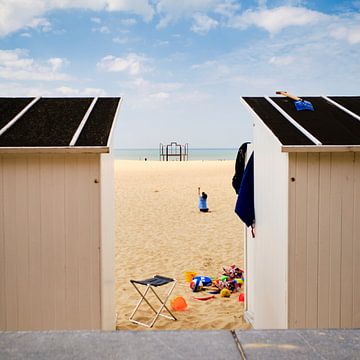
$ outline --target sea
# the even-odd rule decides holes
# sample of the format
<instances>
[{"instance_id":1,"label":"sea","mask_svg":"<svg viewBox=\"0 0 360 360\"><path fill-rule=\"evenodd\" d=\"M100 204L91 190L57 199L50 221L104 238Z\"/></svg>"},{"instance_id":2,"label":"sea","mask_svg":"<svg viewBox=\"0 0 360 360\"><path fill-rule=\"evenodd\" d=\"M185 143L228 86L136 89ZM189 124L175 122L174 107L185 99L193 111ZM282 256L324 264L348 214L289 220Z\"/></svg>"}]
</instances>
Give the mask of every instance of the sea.
<instances>
[{"instance_id":1,"label":"sea","mask_svg":"<svg viewBox=\"0 0 360 360\"><path fill-rule=\"evenodd\" d=\"M188 160L235 160L238 152L238 148L188 148ZM115 159L126 160L141 160L160 161L159 148L137 149L133 149L114 149L113 152ZM176 161L176 157L171 160Z\"/></svg>"}]
</instances>

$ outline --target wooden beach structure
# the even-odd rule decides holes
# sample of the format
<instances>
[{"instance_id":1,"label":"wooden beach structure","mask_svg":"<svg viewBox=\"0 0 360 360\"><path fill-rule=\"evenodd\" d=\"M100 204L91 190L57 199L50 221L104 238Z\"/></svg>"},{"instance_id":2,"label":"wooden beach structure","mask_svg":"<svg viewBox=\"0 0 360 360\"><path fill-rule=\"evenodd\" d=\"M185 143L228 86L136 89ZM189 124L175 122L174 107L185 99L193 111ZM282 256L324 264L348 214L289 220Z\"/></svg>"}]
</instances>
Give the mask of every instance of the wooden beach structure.
<instances>
[{"instance_id":1,"label":"wooden beach structure","mask_svg":"<svg viewBox=\"0 0 360 360\"><path fill-rule=\"evenodd\" d=\"M0 330L98 329L115 330L114 247L114 165L110 150L113 130L121 103L120 98L0 98Z\"/></svg>"},{"instance_id":2,"label":"wooden beach structure","mask_svg":"<svg viewBox=\"0 0 360 360\"><path fill-rule=\"evenodd\" d=\"M305 97L313 104L315 111L297 111L292 100L278 97L242 97L242 102L251 113L253 121L254 183L256 234L254 240L247 229L246 244L246 267L247 277L245 318L256 328L360 328L360 97Z\"/></svg>"},{"instance_id":3,"label":"wooden beach structure","mask_svg":"<svg viewBox=\"0 0 360 360\"><path fill-rule=\"evenodd\" d=\"M176 142L171 142L170 144L164 145L161 142L159 145L159 155L160 161L169 161L173 160L186 161L188 160L188 145L187 143L183 145Z\"/></svg>"}]
</instances>

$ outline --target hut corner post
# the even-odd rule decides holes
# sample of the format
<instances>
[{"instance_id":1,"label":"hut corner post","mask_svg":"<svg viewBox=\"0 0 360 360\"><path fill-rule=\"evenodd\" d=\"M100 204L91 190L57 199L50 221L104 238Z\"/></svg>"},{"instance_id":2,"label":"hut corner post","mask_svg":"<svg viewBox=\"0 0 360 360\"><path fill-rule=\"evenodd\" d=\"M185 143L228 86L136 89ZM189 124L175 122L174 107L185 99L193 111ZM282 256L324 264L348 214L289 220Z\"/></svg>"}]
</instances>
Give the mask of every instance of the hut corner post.
<instances>
[{"instance_id":1,"label":"hut corner post","mask_svg":"<svg viewBox=\"0 0 360 360\"><path fill-rule=\"evenodd\" d=\"M114 161L111 154L101 154L100 159L101 177L100 181L101 189L100 193L101 199L101 243L100 258L101 280L101 330L115 330L116 326L115 299L115 195L114 172Z\"/></svg>"},{"instance_id":2,"label":"hut corner post","mask_svg":"<svg viewBox=\"0 0 360 360\"><path fill-rule=\"evenodd\" d=\"M269 328L280 329L288 328L288 300L287 296L288 282L288 175L288 155L280 152L280 143L271 133L269 129L259 120L254 118L254 178L256 225L256 238L248 240L247 259L251 279L248 284L248 291L252 298L249 306L253 313L254 329L265 329Z\"/></svg>"}]
</instances>

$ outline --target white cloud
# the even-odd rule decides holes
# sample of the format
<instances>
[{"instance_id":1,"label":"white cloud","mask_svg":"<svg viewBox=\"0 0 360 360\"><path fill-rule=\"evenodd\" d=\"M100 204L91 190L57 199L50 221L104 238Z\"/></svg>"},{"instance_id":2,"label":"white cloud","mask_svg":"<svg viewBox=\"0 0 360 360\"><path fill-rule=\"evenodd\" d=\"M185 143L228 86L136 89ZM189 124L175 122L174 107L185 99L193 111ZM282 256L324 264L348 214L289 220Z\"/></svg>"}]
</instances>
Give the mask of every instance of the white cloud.
<instances>
[{"instance_id":1,"label":"white cloud","mask_svg":"<svg viewBox=\"0 0 360 360\"><path fill-rule=\"evenodd\" d=\"M200 12L205 13L214 9L218 5L223 2L220 0L184 0L180 1L174 0L158 0L156 8L157 12L162 16L157 26L159 28L164 28L172 22L178 21L181 17L192 17L193 13Z\"/></svg>"},{"instance_id":2,"label":"white cloud","mask_svg":"<svg viewBox=\"0 0 360 360\"><path fill-rule=\"evenodd\" d=\"M101 19L97 17L93 17L92 16L91 21L97 24L100 24L101 23Z\"/></svg>"},{"instance_id":3,"label":"white cloud","mask_svg":"<svg viewBox=\"0 0 360 360\"><path fill-rule=\"evenodd\" d=\"M0 82L0 96L8 97L11 96L17 97L21 96L28 97L47 96L51 96L52 95L50 91L42 86L30 86L23 83L14 82L10 81L11 82Z\"/></svg>"},{"instance_id":4,"label":"white cloud","mask_svg":"<svg viewBox=\"0 0 360 360\"><path fill-rule=\"evenodd\" d=\"M41 18L36 18L32 19L28 25L28 27L33 28L37 28L44 32L48 32L52 30L52 28L51 24L46 18L40 17Z\"/></svg>"},{"instance_id":5,"label":"white cloud","mask_svg":"<svg viewBox=\"0 0 360 360\"><path fill-rule=\"evenodd\" d=\"M222 2L217 5L214 10L214 12L226 17L233 17L235 13L239 11L241 9L241 5L237 2L231 0L227 0L227 1Z\"/></svg>"},{"instance_id":6,"label":"white cloud","mask_svg":"<svg viewBox=\"0 0 360 360\"><path fill-rule=\"evenodd\" d=\"M322 13L301 7L283 6L271 9L249 10L246 11L240 15L233 18L229 23L230 26L235 28L244 29L253 25L260 27L272 34L275 34L290 26L302 26L315 24L328 18L328 16Z\"/></svg>"},{"instance_id":7,"label":"white cloud","mask_svg":"<svg viewBox=\"0 0 360 360\"><path fill-rule=\"evenodd\" d=\"M287 56L274 56L270 58L269 63L278 66L284 66L289 65L295 61L295 59L293 56L289 55Z\"/></svg>"},{"instance_id":8,"label":"white cloud","mask_svg":"<svg viewBox=\"0 0 360 360\"><path fill-rule=\"evenodd\" d=\"M115 57L111 55L106 56L101 59L97 64L98 68L105 71L110 72L125 72L131 75L137 75L142 72L150 70L144 64L149 60L143 56L134 53L130 53L125 57Z\"/></svg>"},{"instance_id":9,"label":"white cloud","mask_svg":"<svg viewBox=\"0 0 360 360\"><path fill-rule=\"evenodd\" d=\"M191 28L192 31L199 34L205 34L211 30L211 29L215 29L219 24L218 21L215 20L206 15L198 13L197 13L193 15L194 22Z\"/></svg>"},{"instance_id":10,"label":"white cloud","mask_svg":"<svg viewBox=\"0 0 360 360\"><path fill-rule=\"evenodd\" d=\"M356 44L360 43L360 26L353 26L349 27L339 26L331 31L330 34L333 38L340 40L344 40L351 44Z\"/></svg>"},{"instance_id":11,"label":"white cloud","mask_svg":"<svg viewBox=\"0 0 360 360\"><path fill-rule=\"evenodd\" d=\"M153 45L155 47L159 47L166 46L170 44L170 42L166 40L156 40Z\"/></svg>"},{"instance_id":12,"label":"white cloud","mask_svg":"<svg viewBox=\"0 0 360 360\"><path fill-rule=\"evenodd\" d=\"M57 71L58 70L69 63L67 59L61 58L55 57L57 58L50 58L48 61L48 62L51 66L53 71Z\"/></svg>"},{"instance_id":13,"label":"white cloud","mask_svg":"<svg viewBox=\"0 0 360 360\"><path fill-rule=\"evenodd\" d=\"M126 18L128 19L123 19L120 21L122 25L127 26L132 26L136 24L137 24L137 20L134 18Z\"/></svg>"},{"instance_id":14,"label":"white cloud","mask_svg":"<svg viewBox=\"0 0 360 360\"><path fill-rule=\"evenodd\" d=\"M44 62L35 61L35 60L29 57L27 51L23 49L17 49L13 50L0 50L0 77L3 78L13 80L38 80L47 81L68 80L71 78L66 74L59 72L60 68L67 63L67 59L55 58L51 58Z\"/></svg>"},{"instance_id":15,"label":"white cloud","mask_svg":"<svg viewBox=\"0 0 360 360\"><path fill-rule=\"evenodd\" d=\"M129 43L130 39L129 38L125 36L126 37L116 37L112 39L113 42L119 44L123 45Z\"/></svg>"},{"instance_id":16,"label":"white cloud","mask_svg":"<svg viewBox=\"0 0 360 360\"><path fill-rule=\"evenodd\" d=\"M92 31L95 32L99 32L103 34L107 34L110 33L110 30L108 26L99 26L101 27L92 28Z\"/></svg>"},{"instance_id":17,"label":"white cloud","mask_svg":"<svg viewBox=\"0 0 360 360\"><path fill-rule=\"evenodd\" d=\"M170 96L170 94L166 92L157 92L159 93L154 93L149 95L149 99L151 100L155 100L159 101L168 99Z\"/></svg>"},{"instance_id":18,"label":"white cloud","mask_svg":"<svg viewBox=\"0 0 360 360\"><path fill-rule=\"evenodd\" d=\"M62 96L78 96L79 94L79 90L71 87L65 86L61 86L57 88L54 90Z\"/></svg>"},{"instance_id":19,"label":"white cloud","mask_svg":"<svg viewBox=\"0 0 360 360\"><path fill-rule=\"evenodd\" d=\"M148 0L30 0L13 0L9 1L3 0L0 3L0 36L5 36L10 33L26 27L39 28L48 32L51 28L51 23L43 16L54 10L77 9L75 8L97 11L105 10L108 11L115 11L131 13L141 16L146 21L150 21L154 14L154 9ZM93 22L97 23L100 18L93 18Z\"/></svg>"},{"instance_id":20,"label":"white cloud","mask_svg":"<svg viewBox=\"0 0 360 360\"><path fill-rule=\"evenodd\" d=\"M100 96L105 96L107 92L103 89L97 88L86 88L82 89L74 88L67 86L61 86L57 88L56 88L52 91L52 95L54 96L58 95L63 96L91 96L95 97Z\"/></svg>"}]
</instances>

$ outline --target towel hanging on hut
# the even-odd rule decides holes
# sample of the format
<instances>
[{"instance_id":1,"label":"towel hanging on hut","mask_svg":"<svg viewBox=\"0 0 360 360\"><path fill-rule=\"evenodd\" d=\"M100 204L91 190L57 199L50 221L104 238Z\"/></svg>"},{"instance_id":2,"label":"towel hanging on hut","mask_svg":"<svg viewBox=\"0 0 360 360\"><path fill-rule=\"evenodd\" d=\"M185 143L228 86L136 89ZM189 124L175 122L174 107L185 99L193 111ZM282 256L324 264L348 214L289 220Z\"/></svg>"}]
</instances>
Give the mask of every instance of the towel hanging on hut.
<instances>
[{"instance_id":1,"label":"towel hanging on hut","mask_svg":"<svg viewBox=\"0 0 360 360\"><path fill-rule=\"evenodd\" d=\"M251 142L244 142L240 147L237 154L235 165L235 173L232 179L232 185L236 193L237 194L238 194L242 179L244 171L246 158L247 146Z\"/></svg>"},{"instance_id":2,"label":"towel hanging on hut","mask_svg":"<svg viewBox=\"0 0 360 360\"><path fill-rule=\"evenodd\" d=\"M253 227L255 223L254 195L254 153L252 153L250 159L249 159L244 172L239 190L238 196L235 208L235 212L246 225Z\"/></svg>"}]
</instances>

